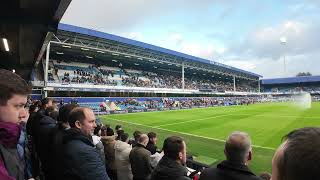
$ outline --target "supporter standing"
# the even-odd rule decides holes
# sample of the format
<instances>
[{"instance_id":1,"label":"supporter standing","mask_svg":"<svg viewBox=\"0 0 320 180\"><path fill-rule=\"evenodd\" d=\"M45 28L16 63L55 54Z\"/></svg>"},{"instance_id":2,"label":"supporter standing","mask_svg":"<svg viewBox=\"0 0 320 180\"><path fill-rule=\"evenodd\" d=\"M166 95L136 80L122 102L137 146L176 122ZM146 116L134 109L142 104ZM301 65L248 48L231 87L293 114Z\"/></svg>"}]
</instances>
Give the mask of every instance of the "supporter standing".
<instances>
[{"instance_id":1,"label":"supporter standing","mask_svg":"<svg viewBox=\"0 0 320 180\"><path fill-rule=\"evenodd\" d=\"M244 180L242 179L251 180L262 180L252 172L248 167L250 160L252 160L252 151L251 140L248 134L243 132L233 132L227 139L225 144L225 148L224 152L226 157L226 160L218 164L216 168L210 168L206 169L202 172L200 176L200 180L212 180L210 179L221 180L229 179L236 180Z\"/></svg>"},{"instance_id":2,"label":"supporter standing","mask_svg":"<svg viewBox=\"0 0 320 180\"><path fill-rule=\"evenodd\" d=\"M157 145L156 147L157 139L157 134L153 132L149 132L148 135L149 141L146 147L146 149L150 151L152 156L154 154L157 152Z\"/></svg>"},{"instance_id":3,"label":"supporter standing","mask_svg":"<svg viewBox=\"0 0 320 180\"><path fill-rule=\"evenodd\" d=\"M25 180L24 172L25 168L25 163L20 157L17 149L18 141L20 136L21 128L19 124L22 119L26 118L27 114L25 107L27 101L27 97L31 92L30 88L27 84L21 77L14 73L8 70L0 69L0 180Z\"/></svg>"},{"instance_id":4,"label":"supporter standing","mask_svg":"<svg viewBox=\"0 0 320 180\"><path fill-rule=\"evenodd\" d=\"M138 142L138 143L131 151L129 157L131 165L133 177L133 180L145 180L149 179L152 171L151 160L150 155L151 157L151 153L145 148L148 142L148 137L146 134L142 134L139 139Z\"/></svg>"},{"instance_id":5,"label":"supporter standing","mask_svg":"<svg viewBox=\"0 0 320 180\"><path fill-rule=\"evenodd\" d=\"M128 144L129 140L129 137L127 133L125 133L121 135L120 140L116 141L114 148L115 152L115 161L117 172L117 180L132 180L133 176L132 174L130 161L129 159L129 155L131 151L132 147Z\"/></svg>"},{"instance_id":6,"label":"supporter standing","mask_svg":"<svg viewBox=\"0 0 320 180\"><path fill-rule=\"evenodd\" d=\"M166 138L163 145L163 147L164 155L152 173L151 178L151 180L191 180L187 175L187 170L185 166L186 162L186 145L183 139L179 137L175 136L174 136Z\"/></svg>"},{"instance_id":7,"label":"supporter standing","mask_svg":"<svg viewBox=\"0 0 320 180\"><path fill-rule=\"evenodd\" d=\"M94 113L90 108L79 107L72 110L69 117L69 123L71 128L66 131L66 134L63 138L63 162L61 163L64 167L62 173L63 177L62 179L74 180L76 179L89 180L93 179L98 180L109 180L106 170L105 166L99 154L95 148L92 141L92 137L91 137L96 126L96 119Z\"/></svg>"}]
</instances>

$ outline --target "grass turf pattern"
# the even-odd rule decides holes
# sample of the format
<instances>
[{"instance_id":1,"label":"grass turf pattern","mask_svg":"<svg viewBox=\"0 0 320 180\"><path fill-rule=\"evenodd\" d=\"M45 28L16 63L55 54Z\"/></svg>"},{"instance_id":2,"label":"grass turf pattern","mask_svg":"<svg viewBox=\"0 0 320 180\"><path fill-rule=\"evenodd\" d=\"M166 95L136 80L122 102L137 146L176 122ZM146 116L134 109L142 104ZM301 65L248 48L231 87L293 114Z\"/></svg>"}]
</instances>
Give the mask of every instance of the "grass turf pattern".
<instances>
[{"instance_id":1,"label":"grass turf pattern","mask_svg":"<svg viewBox=\"0 0 320 180\"><path fill-rule=\"evenodd\" d=\"M133 131L139 130L145 133L152 131L158 133L158 147L161 148L163 140L167 137L173 135L181 136L186 140L188 153L194 155L198 161L214 166L222 160L225 159L223 151L224 147L224 141L231 132L236 131L243 131L249 133L252 139L253 149L253 159L250 164L250 168L256 173L263 171L267 171L271 172L271 161L275 150L281 142L283 136L292 130L298 128L312 126L320 126L320 103L313 103L311 109L304 110L289 103L265 103L246 106L247 105L239 106L217 107L181 110L125 114L115 115L106 115L101 117L105 124L109 124L113 127L117 124L121 124L126 132L131 136Z\"/></svg>"}]
</instances>

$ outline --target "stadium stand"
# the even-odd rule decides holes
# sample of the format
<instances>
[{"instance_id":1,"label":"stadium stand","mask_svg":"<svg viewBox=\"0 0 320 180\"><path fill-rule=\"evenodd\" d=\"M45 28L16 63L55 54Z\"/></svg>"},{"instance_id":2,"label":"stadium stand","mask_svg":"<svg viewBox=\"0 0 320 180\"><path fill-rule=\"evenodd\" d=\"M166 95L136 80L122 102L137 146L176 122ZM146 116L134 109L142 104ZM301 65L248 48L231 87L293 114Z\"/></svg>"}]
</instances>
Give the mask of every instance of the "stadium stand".
<instances>
[{"instance_id":1,"label":"stadium stand","mask_svg":"<svg viewBox=\"0 0 320 180\"><path fill-rule=\"evenodd\" d=\"M316 93L320 92L320 76L305 76L303 77L295 77L285 78L267 79L263 79L261 84L263 88L264 92L285 92L289 93L296 92L303 92Z\"/></svg>"}]
</instances>

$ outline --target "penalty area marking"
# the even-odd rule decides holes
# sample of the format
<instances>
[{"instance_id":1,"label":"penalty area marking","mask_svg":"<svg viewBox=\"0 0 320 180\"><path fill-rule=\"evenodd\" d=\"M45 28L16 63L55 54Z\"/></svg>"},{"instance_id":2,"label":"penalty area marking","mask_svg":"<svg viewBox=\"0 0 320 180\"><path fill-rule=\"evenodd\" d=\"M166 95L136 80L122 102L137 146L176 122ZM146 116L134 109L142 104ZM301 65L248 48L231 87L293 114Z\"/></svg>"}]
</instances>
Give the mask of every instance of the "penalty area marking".
<instances>
[{"instance_id":1,"label":"penalty area marking","mask_svg":"<svg viewBox=\"0 0 320 180\"><path fill-rule=\"evenodd\" d=\"M177 133L185 135L190 136L201 138L212 140L214 140L220 142L225 142L225 140L214 138L207 137L199 135L192 134L188 133L182 132L171 130L166 129L158 127L141 124L132 122L130 122L118 119L110 118L107 119L112 120L125 123L135 125L151 128L161 130L170 132ZM256 145L252 145L252 147L266 149L271 150L275 150L275 148L260 146Z\"/></svg>"}]
</instances>

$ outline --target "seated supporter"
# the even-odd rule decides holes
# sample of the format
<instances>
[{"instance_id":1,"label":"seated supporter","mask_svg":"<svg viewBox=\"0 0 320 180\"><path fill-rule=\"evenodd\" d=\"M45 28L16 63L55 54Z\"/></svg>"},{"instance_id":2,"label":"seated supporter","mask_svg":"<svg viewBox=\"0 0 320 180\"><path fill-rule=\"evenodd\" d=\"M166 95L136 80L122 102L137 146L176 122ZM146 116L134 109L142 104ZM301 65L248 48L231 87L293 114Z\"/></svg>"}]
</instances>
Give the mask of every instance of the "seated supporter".
<instances>
[{"instance_id":1,"label":"seated supporter","mask_svg":"<svg viewBox=\"0 0 320 180\"><path fill-rule=\"evenodd\" d=\"M164 155L162 158L159 162L157 166L152 173L151 178L151 180L191 180L187 175L188 170L185 166L186 162L186 145L183 139L179 137L175 136L171 136L173 137L169 137L164 141L163 148Z\"/></svg>"},{"instance_id":2,"label":"seated supporter","mask_svg":"<svg viewBox=\"0 0 320 180\"><path fill-rule=\"evenodd\" d=\"M224 152L226 157L226 160L218 164L216 168L210 168L203 170L200 176L200 180L223 180L227 179L238 180L262 180L249 170L248 166L249 162L252 158L252 153L251 140L248 134L243 132L233 132L227 139L225 144L225 148Z\"/></svg>"}]
</instances>

